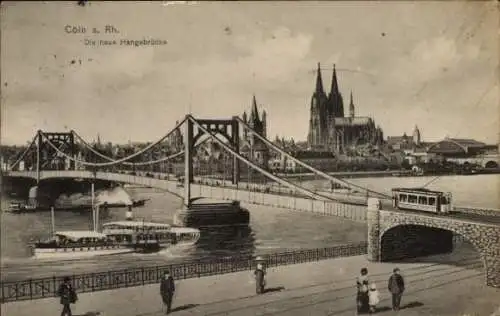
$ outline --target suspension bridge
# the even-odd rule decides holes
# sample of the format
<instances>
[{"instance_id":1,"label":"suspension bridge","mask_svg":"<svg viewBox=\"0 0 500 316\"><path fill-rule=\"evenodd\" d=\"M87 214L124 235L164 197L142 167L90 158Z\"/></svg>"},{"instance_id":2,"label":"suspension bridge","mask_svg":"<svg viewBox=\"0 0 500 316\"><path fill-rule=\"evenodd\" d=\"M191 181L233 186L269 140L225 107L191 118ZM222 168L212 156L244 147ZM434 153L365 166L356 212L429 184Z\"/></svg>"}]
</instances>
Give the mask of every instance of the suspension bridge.
<instances>
[{"instance_id":1,"label":"suspension bridge","mask_svg":"<svg viewBox=\"0 0 500 316\"><path fill-rule=\"evenodd\" d=\"M39 181L51 178L71 178L100 179L142 185L163 189L174 194L183 196L184 204L189 206L196 188L204 185L217 186L243 191L264 192L301 197L321 201L339 201L366 204L366 196L374 196L385 199L391 198L386 194L374 191L327 174L310 166L294 157L249 127L244 121L237 117L226 120L200 120L188 115L171 130L157 141L125 157L117 158L106 156L87 142L73 130L67 133L48 133L39 130L28 147L8 169L5 175L16 177L29 177ZM332 192L321 192L277 176L268 170L266 166L256 161L253 151L244 156L240 153L241 127L254 137L254 141L264 145L271 150L295 162L315 175L316 179L327 180L337 187L354 193L350 199L342 198L343 194L329 194ZM218 146L220 159L217 164L219 168L214 167L213 161L202 161L203 150L198 150L209 141ZM172 171L172 163L182 164L184 160L183 190L179 190L179 183ZM177 152L170 152L172 146L165 145L175 143L175 137L179 137L181 126L184 130L182 144ZM21 161L27 170L20 170Z\"/></svg>"},{"instance_id":2,"label":"suspension bridge","mask_svg":"<svg viewBox=\"0 0 500 316\"><path fill-rule=\"evenodd\" d=\"M45 179L64 178L98 179L135 184L162 189L182 198L185 209L189 209L197 197L208 197L281 207L288 209L341 217L368 222L368 252L373 261L379 261L388 256L387 252L393 251L387 241L416 234L422 244L429 247L435 242L435 238L449 240L442 250L447 252L451 241L449 233L461 235L475 246L484 262L486 274L486 284L500 287L500 212L496 210L475 209L466 207L455 207L456 211L452 215L421 214L393 209L391 205L391 197L385 193L376 191L327 174L299 160L252 129L242 120L235 116L229 119L199 119L187 114L184 119L157 141L123 157L111 157L94 148L73 130L67 133L50 133L38 131L30 145L10 167L4 176L32 178L39 182ZM348 195L314 189L278 176L269 171L261 160L266 151L274 151L313 173L317 179L329 181L334 186L352 193ZM250 152L240 153L241 131L252 137L250 141ZM377 208L367 211L366 204L374 198L381 202ZM174 163L183 167L183 175L179 177L171 170ZM28 171L18 170L22 160ZM403 233L394 235L394 230L403 229ZM218 157L217 161L211 160L214 155ZM170 146L177 141L180 146ZM185 131L181 137L181 128Z\"/></svg>"}]
</instances>

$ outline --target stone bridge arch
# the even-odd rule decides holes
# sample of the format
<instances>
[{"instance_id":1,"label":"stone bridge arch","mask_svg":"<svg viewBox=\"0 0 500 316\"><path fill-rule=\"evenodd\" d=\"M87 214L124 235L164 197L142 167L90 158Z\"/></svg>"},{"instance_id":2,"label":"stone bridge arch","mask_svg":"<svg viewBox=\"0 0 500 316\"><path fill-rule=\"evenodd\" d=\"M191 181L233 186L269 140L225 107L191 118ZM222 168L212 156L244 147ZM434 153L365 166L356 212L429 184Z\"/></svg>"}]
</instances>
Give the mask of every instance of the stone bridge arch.
<instances>
[{"instance_id":1,"label":"stone bridge arch","mask_svg":"<svg viewBox=\"0 0 500 316\"><path fill-rule=\"evenodd\" d=\"M485 164L484 162L484 167L487 168L498 168L498 164L499 165L497 161L491 160L486 160Z\"/></svg>"},{"instance_id":2,"label":"stone bridge arch","mask_svg":"<svg viewBox=\"0 0 500 316\"><path fill-rule=\"evenodd\" d=\"M386 261L425 256L452 252L454 243L454 234L462 235L454 231L436 227L430 227L425 225L415 224L396 224L386 228L380 232L379 242L380 244L380 261ZM476 244L474 246L478 251Z\"/></svg>"},{"instance_id":3,"label":"stone bridge arch","mask_svg":"<svg viewBox=\"0 0 500 316\"><path fill-rule=\"evenodd\" d=\"M438 236L444 237L444 241L437 244L434 253L451 251L453 246L453 234L460 235L472 245L478 253L483 266L487 285L491 286L500 287L500 226L488 223L481 223L444 216L435 216L430 214L398 211L394 210L377 210L369 209L367 214L368 226L368 256L370 260L375 261L391 258L391 255L383 252L392 250L387 244L401 243L408 242L403 239L409 236L404 233L412 232L418 240L418 234L424 233L429 234L428 239ZM423 241L425 247L426 237L416 241ZM404 240L389 240L392 238L401 238ZM423 252L423 256L432 254ZM413 255L418 254L416 250Z\"/></svg>"}]
</instances>

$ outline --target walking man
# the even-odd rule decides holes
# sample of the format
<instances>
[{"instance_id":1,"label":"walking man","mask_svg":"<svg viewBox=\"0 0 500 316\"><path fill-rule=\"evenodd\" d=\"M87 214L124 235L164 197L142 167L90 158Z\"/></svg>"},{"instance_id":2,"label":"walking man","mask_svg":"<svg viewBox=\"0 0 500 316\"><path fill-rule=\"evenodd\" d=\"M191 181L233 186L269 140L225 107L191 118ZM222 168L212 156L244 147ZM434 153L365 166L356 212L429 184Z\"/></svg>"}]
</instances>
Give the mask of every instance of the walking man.
<instances>
[{"instance_id":1,"label":"walking man","mask_svg":"<svg viewBox=\"0 0 500 316\"><path fill-rule=\"evenodd\" d=\"M168 315L171 311L172 302L175 291L175 285L173 277L170 274L168 270L165 272L160 284L160 293L162 297L163 302L167 307L166 315L167 313Z\"/></svg>"},{"instance_id":2,"label":"walking man","mask_svg":"<svg viewBox=\"0 0 500 316\"><path fill-rule=\"evenodd\" d=\"M388 289L389 291L392 295L392 307L394 311L396 311L400 309L400 305L402 296L405 289L405 285L403 277L400 275L400 271L398 267L393 270L393 273L389 279L388 284Z\"/></svg>"},{"instance_id":3,"label":"walking man","mask_svg":"<svg viewBox=\"0 0 500 316\"><path fill-rule=\"evenodd\" d=\"M60 298L60 302L63 306L63 309L61 313L61 316L72 316L72 312L70 306L70 304L74 304L77 300L77 296L70 282L70 278L69 277L65 277L63 283L59 286L58 293L57 293Z\"/></svg>"}]
</instances>

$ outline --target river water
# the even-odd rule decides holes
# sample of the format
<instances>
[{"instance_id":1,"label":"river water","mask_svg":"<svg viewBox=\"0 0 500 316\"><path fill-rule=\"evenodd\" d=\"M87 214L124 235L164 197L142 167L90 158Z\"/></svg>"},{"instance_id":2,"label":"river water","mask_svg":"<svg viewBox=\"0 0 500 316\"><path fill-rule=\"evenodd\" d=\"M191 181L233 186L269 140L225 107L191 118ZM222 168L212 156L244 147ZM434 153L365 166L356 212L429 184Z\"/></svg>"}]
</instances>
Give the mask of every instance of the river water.
<instances>
[{"instance_id":1,"label":"river water","mask_svg":"<svg viewBox=\"0 0 500 316\"><path fill-rule=\"evenodd\" d=\"M251 211L251 222L249 228L220 229L202 232L201 238L197 245L190 248L172 248L156 254L128 254L76 260L77 261L41 261L30 258L29 244L32 240L46 237L51 229L50 211L31 214L14 214L2 212L1 231L1 258L2 280L10 280L43 277L66 274L75 274L122 269L132 267L170 264L188 259L243 254L250 254L280 251L291 249L325 247L340 244L358 242L366 240L366 225L332 217L324 217L312 214L292 212L288 210L255 205L245 205ZM475 175L473 176L415 177L359 178L346 180L378 191L389 193L392 187L419 187L435 179L427 188L452 192L455 205L491 208L500 208L500 175ZM128 190L134 198L150 198L144 207L134 209L134 219L140 219L170 223L176 210L181 206L181 201L175 196L151 189L137 188ZM56 212L55 226L57 230L83 230L91 228L91 212ZM101 214L101 222L124 219L126 209L118 208ZM309 181L301 185L316 188L329 188L330 184L324 181ZM2 210L8 205L9 199L2 199Z\"/></svg>"}]
</instances>

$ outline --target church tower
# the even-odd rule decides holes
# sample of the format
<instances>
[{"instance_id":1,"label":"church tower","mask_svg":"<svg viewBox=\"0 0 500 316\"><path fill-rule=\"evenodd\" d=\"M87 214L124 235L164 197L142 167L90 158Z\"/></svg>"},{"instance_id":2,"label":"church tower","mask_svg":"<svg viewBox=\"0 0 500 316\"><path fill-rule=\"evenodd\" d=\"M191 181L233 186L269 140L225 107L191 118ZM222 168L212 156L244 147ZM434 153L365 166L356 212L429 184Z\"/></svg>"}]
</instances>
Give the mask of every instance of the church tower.
<instances>
[{"instance_id":1,"label":"church tower","mask_svg":"<svg viewBox=\"0 0 500 316\"><path fill-rule=\"evenodd\" d=\"M349 116L352 120L355 116L355 107L353 101L353 97L352 92L351 90L350 97L349 112Z\"/></svg>"},{"instance_id":2,"label":"church tower","mask_svg":"<svg viewBox=\"0 0 500 316\"><path fill-rule=\"evenodd\" d=\"M262 135L262 123L260 120L258 111L257 106L256 98L254 94L253 97L251 111L248 124L250 128L259 134ZM254 145L256 137L252 134L253 135L249 135L251 144Z\"/></svg>"},{"instance_id":3,"label":"church tower","mask_svg":"<svg viewBox=\"0 0 500 316\"><path fill-rule=\"evenodd\" d=\"M417 124L413 132L413 142L416 146L420 146L421 144L421 134L419 130Z\"/></svg>"},{"instance_id":4,"label":"church tower","mask_svg":"<svg viewBox=\"0 0 500 316\"><path fill-rule=\"evenodd\" d=\"M344 110L343 99L339 89L338 81L336 71L336 66L334 63L333 68L333 72L331 84L331 89L328 97L329 111L334 114L334 117L344 117Z\"/></svg>"},{"instance_id":5,"label":"church tower","mask_svg":"<svg viewBox=\"0 0 500 316\"><path fill-rule=\"evenodd\" d=\"M308 145L312 148L324 145L327 135L327 117L326 113L327 99L326 95L324 91L323 84L320 67L320 62L318 65L315 90L311 98L310 109L309 134L308 132Z\"/></svg>"}]
</instances>

